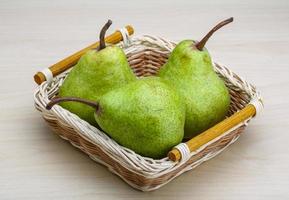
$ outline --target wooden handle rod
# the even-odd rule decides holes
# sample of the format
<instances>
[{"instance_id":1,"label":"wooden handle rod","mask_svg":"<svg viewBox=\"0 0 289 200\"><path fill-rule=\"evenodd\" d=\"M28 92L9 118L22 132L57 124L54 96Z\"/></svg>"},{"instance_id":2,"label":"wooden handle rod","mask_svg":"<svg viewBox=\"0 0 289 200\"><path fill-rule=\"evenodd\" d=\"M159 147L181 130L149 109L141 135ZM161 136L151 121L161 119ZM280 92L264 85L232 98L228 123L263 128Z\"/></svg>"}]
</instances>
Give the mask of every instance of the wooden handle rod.
<instances>
[{"instance_id":1,"label":"wooden handle rod","mask_svg":"<svg viewBox=\"0 0 289 200\"><path fill-rule=\"evenodd\" d=\"M186 144L191 152L196 150L205 144L226 132L227 131L236 126L240 123L252 117L256 114L256 109L253 105L249 104L247 106L238 112L207 130L188 141L187 140ZM168 155L169 159L173 161L179 161L181 158L181 154L178 149L174 148L168 153Z\"/></svg>"},{"instance_id":2,"label":"wooden handle rod","mask_svg":"<svg viewBox=\"0 0 289 200\"><path fill-rule=\"evenodd\" d=\"M49 70L52 72L53 76L53 77L65 71L76 64L82 55L86 52L91 49L96 48L99 46L99 42L95 42L87 47L71 55L64 59L49 67ZM123 38L122 35L120 31L115 31L114 33L106 37L105 40L108 44L109 43L115 44L119 42L124 39ZM34 75L34 79L37 84L40 84L46 80L45 76L42 72L38 72ZM134 32L134 30L132 26L128 25L125 27L127 30L129 35L132 35Z\"/></svg>"}]
</instances>

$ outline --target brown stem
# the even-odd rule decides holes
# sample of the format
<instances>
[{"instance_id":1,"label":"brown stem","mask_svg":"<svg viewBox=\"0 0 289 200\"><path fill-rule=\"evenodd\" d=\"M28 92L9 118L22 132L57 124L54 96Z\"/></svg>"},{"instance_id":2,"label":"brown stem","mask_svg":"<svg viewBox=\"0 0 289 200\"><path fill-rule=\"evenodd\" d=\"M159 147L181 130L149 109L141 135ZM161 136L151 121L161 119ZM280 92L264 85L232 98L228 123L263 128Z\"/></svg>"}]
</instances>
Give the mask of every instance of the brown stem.
<instances>
[{"instance_id":1,"label":"brown stem","mask_svg":"<svg viewBox=\"0 0 289 200\"><path fill-rule=\"evenodd\" d=\"M53 98L46 106L46 109L49 110L56 104L60 103L61 102L70 101L83 103L92 107L96 109L97 111L99 108L99 104L96 102L80 98L76 97L55 97L57 98Z\"/></svg>"},{"instance_id":2,"label":"brown stem","mask_svg":"<svg viewBox=\"0 0 289 200\"><path fill-rule=\"evenodd\" d=\"M105 42L105 34L108 29L112 23L111 19L110 21L109 19L106 24L105 24L101 30L100 35L100 44L98 50L101 50L105 48L106 47Z\"/></svg>"},{"instance_id":3,"label":"brown stem","mask_svg":"<svg viewBox=\"0 0 289 200\"><path fill-rule=\"evenodd\" d=\"M227 24L231 23L232 21L233 23L233 17L229 18L223 21L218 24L206 34L206 36L199 42L195 45L198 50L202 51L202 49L203 49L205 45L208 40L213 34L215 32L219 29Z\"/></svg>"}]
</instances>

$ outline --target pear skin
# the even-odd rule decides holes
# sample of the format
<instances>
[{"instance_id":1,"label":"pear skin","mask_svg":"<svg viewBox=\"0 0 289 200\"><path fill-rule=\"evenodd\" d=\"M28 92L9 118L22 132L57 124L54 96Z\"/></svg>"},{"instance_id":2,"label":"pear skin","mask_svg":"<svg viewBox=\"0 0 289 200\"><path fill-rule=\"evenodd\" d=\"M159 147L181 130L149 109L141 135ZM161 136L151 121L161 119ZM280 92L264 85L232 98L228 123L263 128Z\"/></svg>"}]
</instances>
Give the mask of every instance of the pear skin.
<instances>
[{"instance_id":1,"label":"pear skin","mask_svg":"<svg viewBox=\"0 0 289 200\"><path fill-rule=\"evenodd\" d=\"M161 158L165 157L169 150L182 141L184 133L185 113L185 107L183 101L175 91L166 83L159 78L155 77L148 77L126 85L127 86L108 92L99 99L99 110L95 114L95 118L101 128L117 142L122 145L144 156L155 158Z\"/></svg>"},{"instance_id":2,"label":"pear skin","mask_svg":"<svg viewBox=\"0 0 289 200\"><path fill-rule=\"evenodd\" d=\"M122 49L116 46L105 46L104 39L104 33L111 23L110 20L101 32L100 41L101 41L99 49L90 50L84 54L73 68L64 81L59 90L59 97L67 97L71 96L78 97L90 100L97 101L102 95L111 90L124 86L124 85L136 80L136 78L131 69L127 61L126 56ZM94 119L94 109L87 105L76 102L64 102L59 105L77 115L84 120L93 125L97 125Z\"/></svg>"},{"instance_id":3,"label":"pear skin","mask_svg":"<svg viewBox=\"0 0 289 200\"><path fill-rule=\"evenodd\" d=\"M224 119L229 109L230 101L230 97L229 92L222 79L215 73L210 55L204 47L205 43L214 32L226 24L231 22L234 19L230 18L222 22L212 29L199 43L192 40L185 40L176 45L167 62L160 70L158 76L166 80L179 92L180 96L184 99L186 106L185 138L191 138L204 131Z\"/></svg>"},{"instance_id":4,"label":"pear skin","mask_svg":"<svg viewBox=\"0 0 289 200\"><path fill-rule=\"evenodd\" d=\"M159 73L159 76L171 83L171 86L175 88L185 100L186 108L185 138L190 138L207 129L223 119L227 114L230 103L230 98L228 90L223 82L214 71L212 66L212 62L208 53L206 50L201 52L193 51L190 49L193 43L191 40L185 40L178 44L173 51L167 63L162 68Z\"/></svg>"}]
</instances>

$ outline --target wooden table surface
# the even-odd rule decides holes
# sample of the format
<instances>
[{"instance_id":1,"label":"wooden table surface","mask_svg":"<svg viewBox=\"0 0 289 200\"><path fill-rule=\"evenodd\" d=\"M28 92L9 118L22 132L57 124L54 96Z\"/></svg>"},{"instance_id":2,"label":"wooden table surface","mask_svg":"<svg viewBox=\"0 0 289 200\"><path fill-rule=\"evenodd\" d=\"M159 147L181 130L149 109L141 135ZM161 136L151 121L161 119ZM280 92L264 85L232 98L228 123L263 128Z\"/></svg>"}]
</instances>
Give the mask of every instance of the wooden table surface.
<instances>
[{"instance_id":1,"label":"wooden table surface","mask_svg":"<svg viewBox=\"0 0 289 200\"><path fill-rule=\"evenodd\" d=\"M223 199L289 199L289 85L289 4L287 0L263 1L235 1L223 0L216 3L204 3L200 0L195 2L182 0L175 2L169 0L159 1L83 1L38 1L34 0L20 1L0 0L0 175L0 199L115 199ZM129 23L134 26L137 34L149 33L176 40L187 39L200 39L216 22L231 16L235 16L235 22L221 30L210 40L207 46L215 60L223 63L258 87L265 100L265 110L253 121L239 140L222 154L180 177L157 191L145 193L134 190L116 176L52 133L34 108L32 95L36 85L32 79L34 73L97 40L99 29L109 17L115 22L111 31Z\"/></svg>"}]
</instances>

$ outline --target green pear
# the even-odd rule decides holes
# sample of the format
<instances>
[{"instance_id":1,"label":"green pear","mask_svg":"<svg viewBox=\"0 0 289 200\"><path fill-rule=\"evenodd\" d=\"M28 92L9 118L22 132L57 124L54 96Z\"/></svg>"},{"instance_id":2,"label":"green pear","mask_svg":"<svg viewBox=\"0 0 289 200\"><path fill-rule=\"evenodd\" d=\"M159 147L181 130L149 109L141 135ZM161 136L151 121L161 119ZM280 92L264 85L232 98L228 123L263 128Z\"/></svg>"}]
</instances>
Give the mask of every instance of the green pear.
<instances>
[{"instance_id":1,"label":"green pear","mask_svg":"<svg viewBox=\"0 0 289 200\"><path fill-rule=\"evenodd\" d=\"M175 90L164 81L157 77L148 77L128 84L118 89L113 90L103 95L97 102L85 100L77 98L54 98L47 106L48 110L55 104L64 101L78 101L93 107L95 111L95 119L101 128L112 138L121 145L126 147L144 156L155 158L160 158L165 157L168 152L176 145L182 141L184 134L185 112L185 106L182 99Z\"/></svg>"},{"instance_id":2,"label":"green pear","mask_svg":"<svg viewBox=\"0 0 289 200\"><path fill-rule=\"evenodd\" d=\"M185 138L190 138L204 131L224 119L228 111L230 103L230 96L227 88L222 79L220 79L213 69L212 61L209 52L203 47L212 34L221 27L233 21L233 18L229 18L216 26L199 42L191 40L186 40L179 42L170 55L167 62L160 70L158 76L168 81L179 93L185 101L186 107Z\"/></svg>"},{"instance_id":3,"label":"green pear","mask_svg":"<svg viewBox=\"0 0 289 200\"><path fill-rule=\"evenodd\" d=\"M105 46L105 42L104 38L106 30L108 29L112 22L109 20L102 29L100 35L100 45L98 49L90 50L84 54L70 72L60 88L59 93L59 97L73 96L96 101L104 94L109 91L120 87L128 83L136 80L136 78L129 66L125 54L122 49L116 46ZM64 102L60 104L64 108L77 115L81 118L94 125L96 125L93 114L94 112L93 108L86 105L75 102Z\"/></svg>"}]
</instances>

